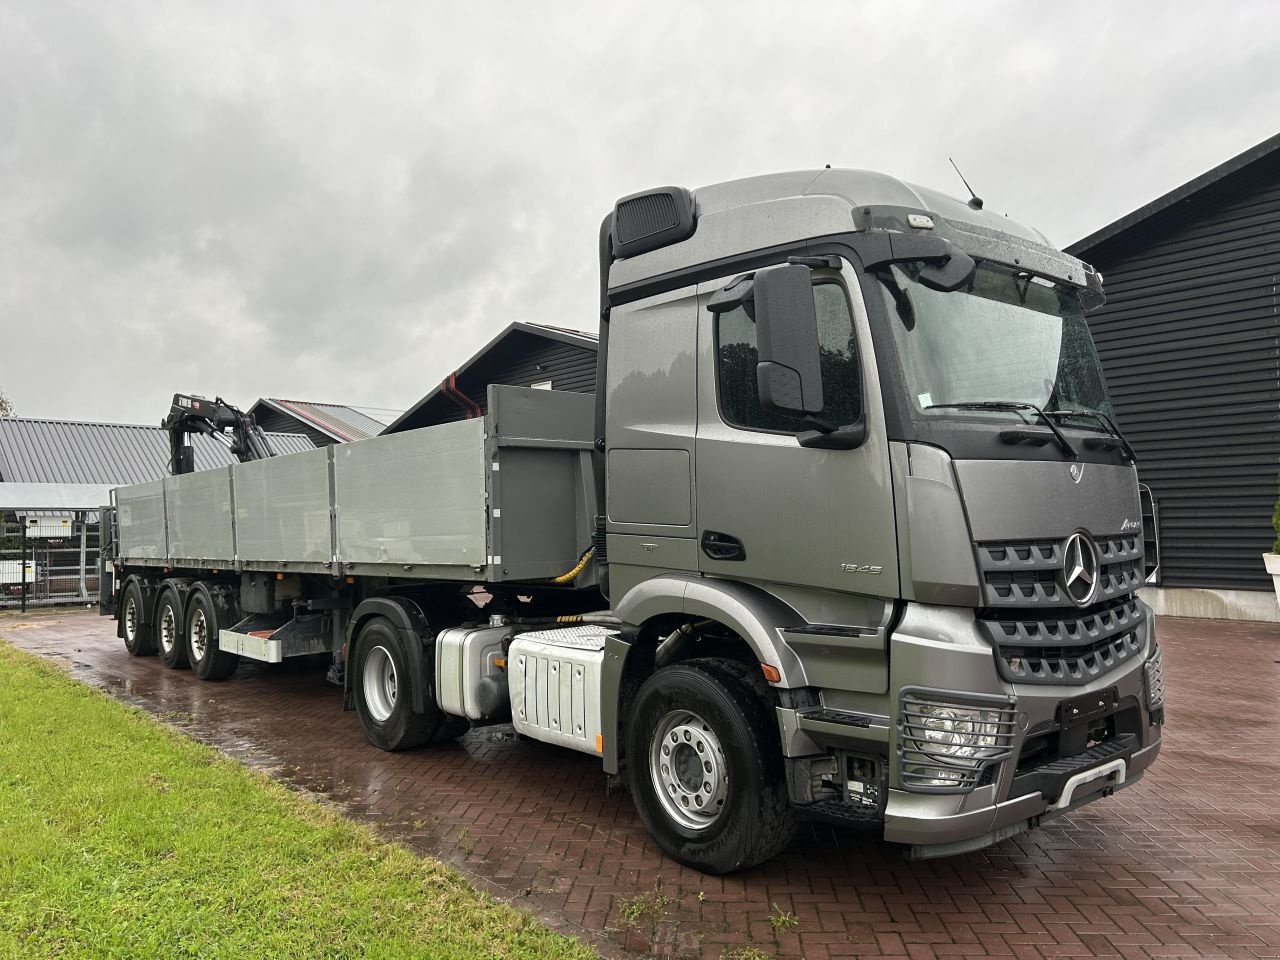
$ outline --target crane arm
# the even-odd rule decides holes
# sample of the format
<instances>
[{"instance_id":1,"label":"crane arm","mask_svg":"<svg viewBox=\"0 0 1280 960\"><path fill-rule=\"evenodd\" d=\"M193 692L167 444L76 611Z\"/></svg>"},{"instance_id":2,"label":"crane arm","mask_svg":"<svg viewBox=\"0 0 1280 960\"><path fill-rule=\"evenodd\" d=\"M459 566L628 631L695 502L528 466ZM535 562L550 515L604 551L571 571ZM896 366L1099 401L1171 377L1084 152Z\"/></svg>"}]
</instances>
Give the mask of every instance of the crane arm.
<instances>
[{"instance_id":1,"label":"crane arm","mask_svg":"<svg viewBox=\"0 0 1280 960\"><path fill-rule=\"evenodd\" d=\"M231 432L230 452L242 463L274 456L276 452L265 433L256 423L252 416L225 402L219 397L211 401L206 398L175 393L169 414L160 424L168 431L170 442L170 469L173 476L194 472L193 450L188 441L190 435L196 433L209 434Z\"/></svg>"}]
</instances>

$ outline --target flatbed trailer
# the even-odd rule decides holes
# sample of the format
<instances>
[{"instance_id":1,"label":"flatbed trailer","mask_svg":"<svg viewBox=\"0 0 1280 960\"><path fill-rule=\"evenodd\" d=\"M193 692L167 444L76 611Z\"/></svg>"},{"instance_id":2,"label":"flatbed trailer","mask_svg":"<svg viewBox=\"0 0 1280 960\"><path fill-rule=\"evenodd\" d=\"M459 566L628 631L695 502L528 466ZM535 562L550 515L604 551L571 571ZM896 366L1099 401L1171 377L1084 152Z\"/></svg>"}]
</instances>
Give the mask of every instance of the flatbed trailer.
<instances>
[{"instance_id":1,"label":"flatbed trailer","mask_svg":"<svg viewBox=\"0 0 1280 960\"><path fill-rule=\"evenodd\" d=\"M449 740L477 724L510 723L523 735L591 754L630 791L640 817L666 853L705 872L727 873L772 857L803 818L871 827L915 857L943 856L983 847L1136 782L1158 755L1165 697L1153 616L1139 597L1143 543L1133 450L1116 427L1083 311L1102 300L1101 277L1027 227L964 202L864 170L822 170L752 178L700 189L660 188L620 199L600 230L600 353L595 397L491 384L482 416L286 456L245 443L246 463L116 490L105 515L101 608L115 618L127 649L213 681L231 676L239 660L324 655L371 744L393 751ZM176 438L173 463L191 465Z\"/></svg>"}]
</instances>

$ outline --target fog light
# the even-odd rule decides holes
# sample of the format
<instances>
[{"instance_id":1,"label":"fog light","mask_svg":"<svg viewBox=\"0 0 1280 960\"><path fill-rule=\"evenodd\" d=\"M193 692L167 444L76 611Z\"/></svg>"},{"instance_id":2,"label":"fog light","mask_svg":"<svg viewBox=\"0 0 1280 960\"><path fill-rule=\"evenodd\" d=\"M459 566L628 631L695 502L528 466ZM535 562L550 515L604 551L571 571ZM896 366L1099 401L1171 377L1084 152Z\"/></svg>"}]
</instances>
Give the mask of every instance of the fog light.
<instances>
[{"instance_id":1,"label":"fog light","mask_svg":"<svg viewBox=\"0 0 1280 960\"><path fill-rule=\"evenodd\" d=\"M987 768L1011 755L1016 724L1014 711L1015 699L1000 697L974 697L967 703L949 701L931 691L903 689L899 742L899 778L904 788L939 792L964 791L976 786Z\"/></svg>"},{"instance_id":2,"label":"fog light","mask_svg":"<svg viewBox=\"0 0 1280 960\"><path fill-rule=\"evenodd\" d=\"M945 755L965 758L978 756L983 749L996 747L1000 712L931 704L921 704L924 736L938 751Z\"/></svg>"}]
</instances>

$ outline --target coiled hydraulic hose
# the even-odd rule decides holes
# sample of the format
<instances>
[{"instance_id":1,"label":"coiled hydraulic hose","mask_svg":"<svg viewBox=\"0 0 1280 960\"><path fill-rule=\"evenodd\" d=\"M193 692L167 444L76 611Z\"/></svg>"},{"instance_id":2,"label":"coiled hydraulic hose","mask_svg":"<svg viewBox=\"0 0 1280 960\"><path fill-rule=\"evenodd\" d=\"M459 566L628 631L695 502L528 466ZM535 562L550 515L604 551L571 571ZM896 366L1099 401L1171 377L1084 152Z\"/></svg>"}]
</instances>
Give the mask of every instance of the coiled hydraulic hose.
<instances>
[{"instance_id":1,"label":"coiled hydraulic hose","mask_svg":"<svg viewBox=\"0 0 1280 960\"><path fill-rule=\"evenodd\" d=\"M594 546L587 549L581 557L577 564L569 571L551 580L553 584L562 584L572 582L583 571L594 555Z\"/></svg>"}]
</instances>

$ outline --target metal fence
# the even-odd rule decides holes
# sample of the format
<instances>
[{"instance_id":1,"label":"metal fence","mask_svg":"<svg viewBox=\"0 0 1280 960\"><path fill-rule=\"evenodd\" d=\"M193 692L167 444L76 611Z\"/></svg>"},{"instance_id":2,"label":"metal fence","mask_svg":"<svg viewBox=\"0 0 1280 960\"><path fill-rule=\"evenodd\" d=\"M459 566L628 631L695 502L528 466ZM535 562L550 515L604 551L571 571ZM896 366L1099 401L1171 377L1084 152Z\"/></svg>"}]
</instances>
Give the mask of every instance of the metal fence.
<instances>
[{"instance_id":1,"label":"metal fence","mask_svg":"<svg viewBox=\"0 0 1280 960\"><path fill-rule=\"evenodd\" d=\"M99 527L96 514L77 512L65 515L0 515L0 608L42 606L91 602L97 598L98 585Z\"/></svg>"}]
</instances>

